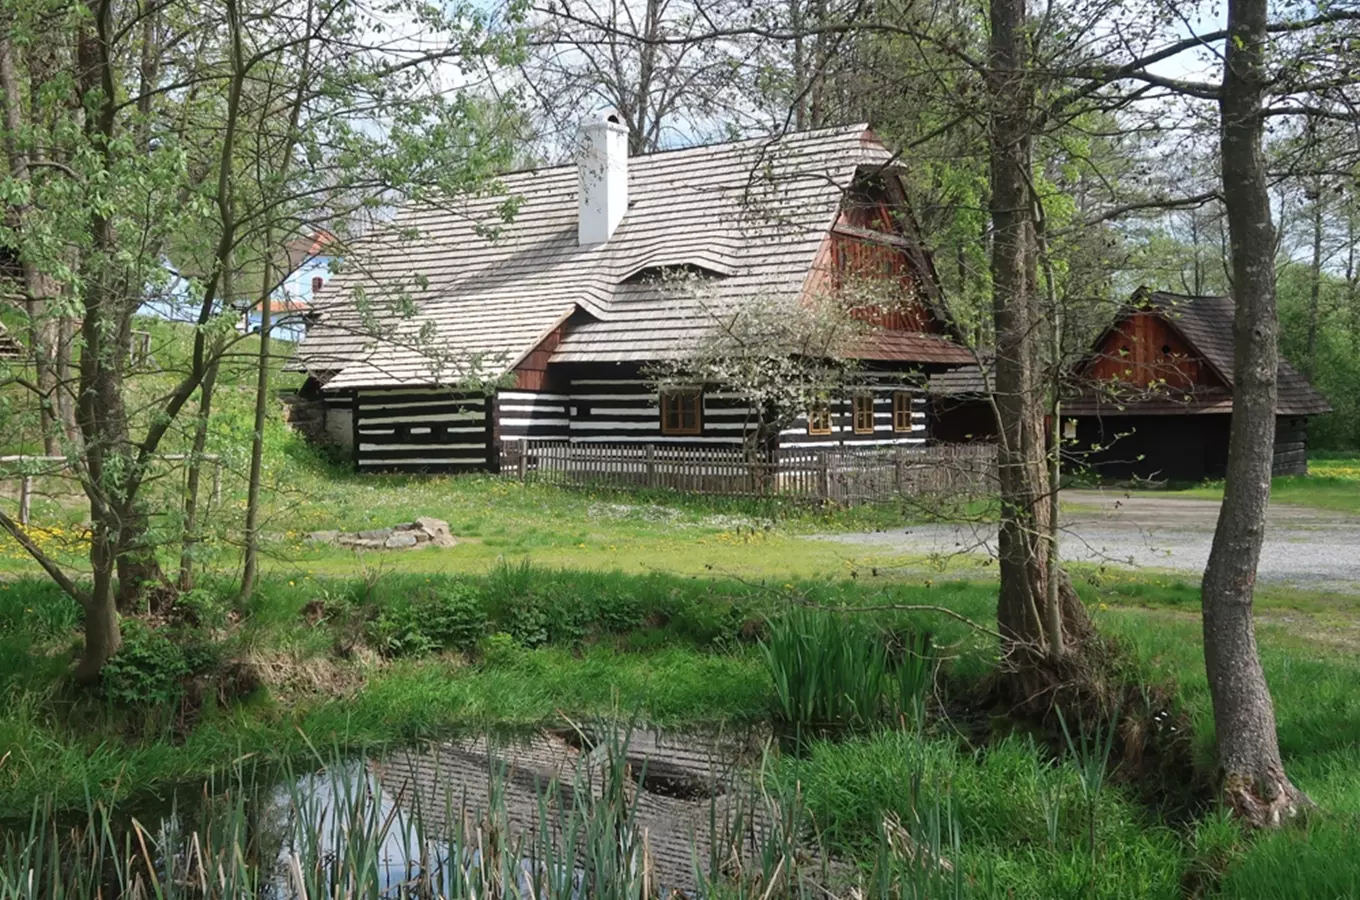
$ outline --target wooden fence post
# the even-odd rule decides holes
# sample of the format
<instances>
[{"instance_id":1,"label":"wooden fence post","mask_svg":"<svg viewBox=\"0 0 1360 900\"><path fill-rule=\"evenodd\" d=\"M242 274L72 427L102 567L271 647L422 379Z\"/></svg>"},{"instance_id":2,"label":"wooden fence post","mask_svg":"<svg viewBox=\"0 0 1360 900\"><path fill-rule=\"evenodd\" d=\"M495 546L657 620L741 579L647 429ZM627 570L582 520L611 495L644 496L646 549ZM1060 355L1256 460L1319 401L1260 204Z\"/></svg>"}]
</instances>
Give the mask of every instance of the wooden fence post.
<instances>
[{"instance_id":1,"label":"wooden fence post","mask_svg":"<svg viewBox=\"0 0 1360 900\"><path fill-rule=\"evenodd\" d=\"M648 443L645 447L645 485L650 488L656 488L655 444Z\"/></svg>"},{"instance_id":2,"label":"wooden fence post","mask_svg":"<svg viewBox=\"0 0 1360 900\"><path fill-rule=\"evenodd\" d=\"M31 498L33 486L32 475L22 475L20 487L19 510L19 524L27 526L30 520Z\"/></svg>"},{"instance_id":3,"label":"wooden fence post","mask_svg":"<svg viewBox=\"0 0 1360 900\"><path fill-rule=\"evenodd\" d=\"M831 480L830 453L826 450L820 450L821 464L821 469L819 482L819 496L821 500L826 500L830 499L831 493Z\"/></svg>"},{"instance_id":4,"label":"wooden fence post","mask_svg":"<svg viewBox=\"0 0 1360 900\"><path fill-rule=\"evenodd\" d=\"M518 442L519 454L517 465L518 478L521 483L525 483L527 479L528 439Z\"/></svg>"}]
</instances>

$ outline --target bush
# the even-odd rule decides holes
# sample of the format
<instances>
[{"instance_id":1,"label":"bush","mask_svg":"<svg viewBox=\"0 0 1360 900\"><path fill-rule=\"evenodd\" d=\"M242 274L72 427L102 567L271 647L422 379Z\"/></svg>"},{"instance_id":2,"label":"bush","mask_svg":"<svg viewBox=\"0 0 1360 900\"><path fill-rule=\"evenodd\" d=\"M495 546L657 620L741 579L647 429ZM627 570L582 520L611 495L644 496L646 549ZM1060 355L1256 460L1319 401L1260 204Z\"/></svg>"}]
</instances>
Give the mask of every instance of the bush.
<instances>
[{"instance_id":1,"label":"bush","mask_svg":"<svg viewBox=\"0 0 1360 900\"><path fill-rule=\"evenodd\" d=\"M173 703L181 696L183 680L194 671L193 662L201 664L205 661L196 650L193 661L186 655L185 649L173 641L163 632L151 629L137 619L123 621L123 644L104 668L100 679L103 695L112 702L127 706L149 706Z\"/></svg>"},{"instance_id":2,"label":"bush","mask_svg":"<svg viewBox=\"0 0 1360 900\"><path fill-rule=\"evenodd\" d=\"M417 656L443 649L472 650L487 631L487 623L483 608L483 597L470 584L453 583L411 601L401 602L381 612L373 623L372 634L379 651L388 656Z\"/></svg>"}]
</instances>

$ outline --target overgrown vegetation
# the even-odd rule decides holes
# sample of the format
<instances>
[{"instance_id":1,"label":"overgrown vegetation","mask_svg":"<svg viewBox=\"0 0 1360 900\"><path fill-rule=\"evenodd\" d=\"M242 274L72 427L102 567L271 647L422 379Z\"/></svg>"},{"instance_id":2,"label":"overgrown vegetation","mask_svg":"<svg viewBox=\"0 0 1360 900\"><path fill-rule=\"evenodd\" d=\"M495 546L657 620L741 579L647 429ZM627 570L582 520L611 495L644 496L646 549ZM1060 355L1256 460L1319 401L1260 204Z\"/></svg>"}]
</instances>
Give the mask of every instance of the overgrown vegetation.
<instances>
[{"instance_id":1,"label":"overgrown vegetation","mask_svg":"<svg viewBox=\"0 0 1360 900\"><path fill-rule=\"evenodd\" d=\"M1177 897L1190 880L1199 896L1270 896L1269 881L1241 876L1297 852L1318 860L1326 848L1346 847L1360 822L1359 733L1338 732L1338 723L1360 721L1354 653L1330 651L1277 626L1263 632L1263 658L1281 709L1281 740L1293 774L1329 812L1279 836L1254 839L1203 806L1190 818L1159 822L1126 778L1136 765L1117 754L1082 754L1095 739L1089 723L1071 722L1072 748L1060 732L1017 730L1002 714L976 706L977 689L995 665L993 641L953 619L924 612L854 613L856 606L930 603L983 619L995 601L992 583L862 578L770 581L643 575L503 563L476 575L390 572L352 579L267 577L248 605L237 604L229 582L204 582L179 619L131 618L117 703L72 693L63 683L78 617L70 598L36 578L0 583L0 693L7 699L0 720L0 805L13 837L38 803L68 809L121 798L140 805L146 792L225 771L241 756L270 767L314 758L314 745L369 750L488 729L512 733L625 711L670 727L773 728L796 684L819 725L836 711L852 725L805 735L766 765L772 790L800 794L809 826L837 856L881 867L901 825L915 838L938 833L936 848L960 872L965 896ZM1116 636L1148 684L1171 684L1190 724L1200 772L1212 770L1212 719L1200 662L1193 586L1093 572L1077 584L1105 631ZM1357 876L1334 855L1312 875L1287 865L1288 885L1302 897ZM235 673L237 692L226 697L203 689L202 668ZM881 661L882 668L845 668L844 659ZM836 648L822 654L803 634ZM1297 606L1306 598L1287 594L1278 603Z\"/></svg>"}]
</instances>

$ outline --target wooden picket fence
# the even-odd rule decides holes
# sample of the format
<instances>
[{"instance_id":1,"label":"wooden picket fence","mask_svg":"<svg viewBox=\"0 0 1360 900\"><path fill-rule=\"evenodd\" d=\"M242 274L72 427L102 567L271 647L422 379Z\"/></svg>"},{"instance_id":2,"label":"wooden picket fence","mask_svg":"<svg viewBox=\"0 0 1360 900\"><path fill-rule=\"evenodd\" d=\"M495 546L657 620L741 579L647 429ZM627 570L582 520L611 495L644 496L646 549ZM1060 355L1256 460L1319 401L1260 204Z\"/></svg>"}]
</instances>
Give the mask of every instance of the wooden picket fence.
<instances>
[{"instance_id":1,"label":"wooden picket fence","mask_svg":"<svg viewBox=\"0 0 1360 900\"><path fill-rule=\"evenodd\" d=\"M527 483L660 489L730 496L783 496L848 505L889 501L902 496L944 495L970 497L984 496L996 490L996 447L989 444L943 444L927 446L896 446L792 448L759 454L740 447L713 447L652 444L585 444L556 441L505 442L501 460L501 473Z\"/></svg>"}]
</instances>

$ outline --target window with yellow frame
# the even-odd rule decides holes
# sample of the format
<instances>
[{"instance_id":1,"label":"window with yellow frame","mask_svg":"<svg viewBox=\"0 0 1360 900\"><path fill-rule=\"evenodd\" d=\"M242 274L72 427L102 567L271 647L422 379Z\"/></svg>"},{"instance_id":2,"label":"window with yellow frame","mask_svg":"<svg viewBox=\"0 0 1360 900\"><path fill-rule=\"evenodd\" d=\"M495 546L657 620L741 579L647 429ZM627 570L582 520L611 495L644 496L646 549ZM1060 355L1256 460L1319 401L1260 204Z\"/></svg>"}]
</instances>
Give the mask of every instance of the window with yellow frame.
<instances>
[{"instance_id":1,"label":"window with yellow frame","mask_svg":"<svg viewBox=\"0 0 1360 900\"><path fill-rule=\"evenodd\" d=\"M808 434L813 435L830 435L832 431L832 420L830 404L825 400L818 400L813 403L809 410L808 419Z\"/></svg>"},{"instance_id":2,"label":"window with yellow frame","mask_svg":"<svg viewBox=\"0 0 1360 900\"><path fill-rule=\"evenodd\" d=\"M898 391L893 393L893 431L901 433L914 431L914 425L912 415L912 394L908 391Z\"/></svg>"},{"instance_id":3,"label":"window with yellow frame","mask_svg":"<svg viewBox=\"0 0 1360 900\"><path fill-rule=\"evenodd\" d=\"M871 433L875 430L874 413L874 402L872 394L865 392L854 394L853 401L853 429L856 434L866 434Z\"/></svg>"}]
</instances>

